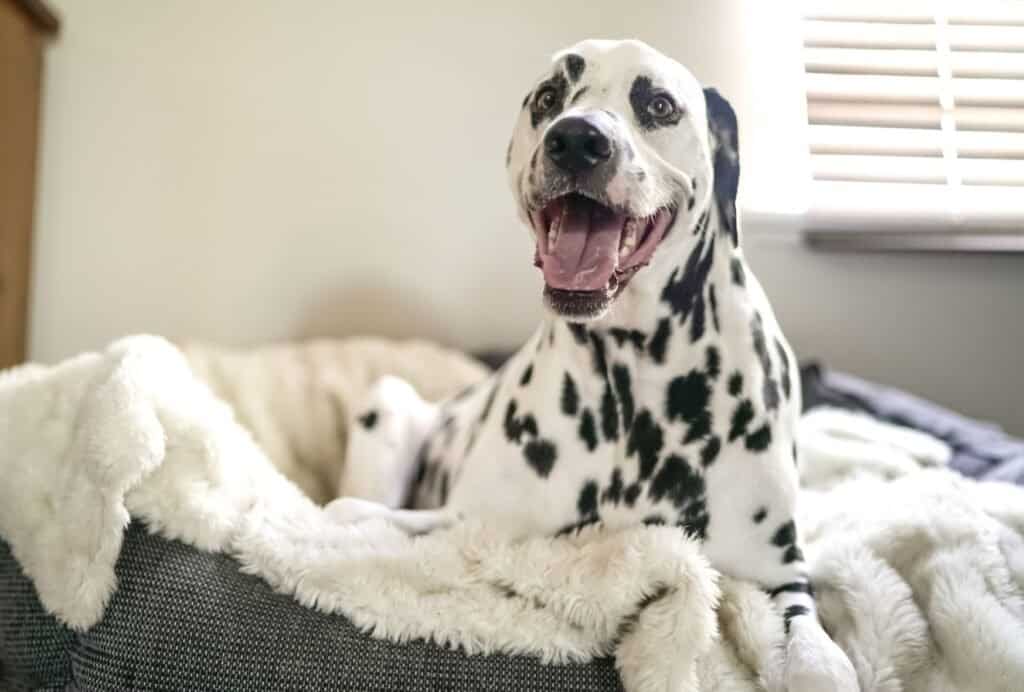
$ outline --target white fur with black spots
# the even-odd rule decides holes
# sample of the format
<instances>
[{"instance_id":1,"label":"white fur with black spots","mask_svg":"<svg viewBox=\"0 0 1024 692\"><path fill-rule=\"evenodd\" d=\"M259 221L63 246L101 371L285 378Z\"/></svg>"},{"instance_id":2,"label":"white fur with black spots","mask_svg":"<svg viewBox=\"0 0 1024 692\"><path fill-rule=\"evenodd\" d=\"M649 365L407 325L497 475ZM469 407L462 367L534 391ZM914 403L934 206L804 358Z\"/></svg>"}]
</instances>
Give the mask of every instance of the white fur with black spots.
<instances>
[{"instance_id":1,"label":"white fur with black spots","mask_svg":"<svg viewBox=\"0 0 1024 692\"><path fill-rule=\"evenodd\" d=\"M492 377L449 401L422 402L410 389L385 380L353 424L342 493L378 503L341 498L331 508L346 520L389 515L413 532L441 528L463 516L484 517L516 536L555 534L598 521L614 528L646 522L677 525L699 539L708 558L722 572L761 584L778 606L789 636L784 686L792 692L859 689L851 663L819 625L794 518L798 492L795 428L801 407L797 364L762 290L746 264L739 241L736 206L739 165L735 114L721 94L702 87L684 67L638 41L585 41L555 55L551 68L526 96L507 154L508 176L520 214L536 244L535 261L544 273L548 314L531 339ZM413 522L405 504L425 513Z\"/></svg>"}]
</instances>

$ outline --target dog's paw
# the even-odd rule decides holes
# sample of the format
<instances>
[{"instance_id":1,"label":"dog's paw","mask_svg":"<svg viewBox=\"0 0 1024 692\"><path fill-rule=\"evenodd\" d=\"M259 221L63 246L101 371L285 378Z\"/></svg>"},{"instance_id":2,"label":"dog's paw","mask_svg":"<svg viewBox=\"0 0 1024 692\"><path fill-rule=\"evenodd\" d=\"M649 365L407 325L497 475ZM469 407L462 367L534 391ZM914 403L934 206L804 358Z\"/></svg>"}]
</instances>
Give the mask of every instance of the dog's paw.
<instances>
[{"instance_id":1,"label":"dog's paw","mask_svg":"<svg viewBox=\"0 0 1024 692\"><path fill-rule=\"evenodd\" d=\"M786 692L861 692L856 672L848 657L836 643L832 641L816 622L809 622L803 626L798 626L794 621L794 630L790 637L787 647L784 677Z\"/></svg>"},{"instance_id":2,"label":"dog's paw","mask_svg":"<svg viewBox=\"0 0 1024 692\"><path fill-rule=\"evenodd\" d=\"M461 514L451 509L425 510L409 510L393 509L382 504L352 497L343 497L335 500L324 507L324 511L331 520L340 524L350 524L375 519L387 521L393 524L402 531L411 535L419 535L451 527L463 518Z\"/></svg>"},{"instance_id":3,"label":"dog's paw","mask_svg":"<svg viewBox=\"0 0 1024 692\"><path fill-rule=\"evenodd\" d=\"M450 528L463 519L461 514L449 509L423 510L401 511L393 520L402 530L411 535L421 535Z\"/></svg>"}]
</instances>

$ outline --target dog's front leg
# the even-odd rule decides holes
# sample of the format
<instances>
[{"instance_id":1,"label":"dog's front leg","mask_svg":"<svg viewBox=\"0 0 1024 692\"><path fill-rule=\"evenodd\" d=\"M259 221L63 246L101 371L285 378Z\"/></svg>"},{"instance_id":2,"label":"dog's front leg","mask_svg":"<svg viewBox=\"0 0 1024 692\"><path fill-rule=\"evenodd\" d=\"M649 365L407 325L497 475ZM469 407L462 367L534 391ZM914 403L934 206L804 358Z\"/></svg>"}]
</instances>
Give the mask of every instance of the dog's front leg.
<instances>
[{"instance_id":1,"label":"dog's front leg","mask_svg":"<svg viewBox=\"0 0 1024 692\"><path fill-rule=\"evenodd\" d=\"M795 521L796 477L791 464L773 469L765 458L734 459L735 465L712 467L708 476L710 517L705 550L715 567L732 576L757 583L767 592L781 615L786 636L784 666L781 671L764 670L761 675L769 689L783 689L789 692L856 692L860 689L855 671L848 657L824 630L817 616L813 593ZM744 476L734 473L747 462Z\"/></svg>"}]
</instances>

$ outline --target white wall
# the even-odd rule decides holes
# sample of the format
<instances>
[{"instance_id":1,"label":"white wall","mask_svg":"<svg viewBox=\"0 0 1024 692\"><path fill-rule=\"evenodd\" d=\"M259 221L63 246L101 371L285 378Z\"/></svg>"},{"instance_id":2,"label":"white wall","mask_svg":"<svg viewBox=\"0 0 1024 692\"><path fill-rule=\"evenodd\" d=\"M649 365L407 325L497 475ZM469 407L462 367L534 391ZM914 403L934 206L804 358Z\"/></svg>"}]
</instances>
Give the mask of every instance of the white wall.
<instances>
[{"instance_id":1,"label":"white wall","mask_svg":"<svg viewBox=\"0 0 1024 692\"><path fill-rule=\"evenodd\" d=\"M585 37L640 37L687 63L700 78L723 89L740 112L748 248L798 350L852 370L915 389L979 416L996 418L1024 433L1019 350L1024 327L1012 314L1024 289L1021 260L819 255L792 243L806 174L795 28L776 5L752 0L572 1L307 3L177 0L156 3L56 0L64 20L62 35L48 55L30 351L33 358L48 362L130 332L147 331L241 344L325 334L371 332L424 335L469 348L514 344L528 332L539 311L539 283L524 232L516 224L502 169L505 144L522 95L555 49ZM780 231L760 221L768 213L784 220Z\"/></svg>"}]
</instances>

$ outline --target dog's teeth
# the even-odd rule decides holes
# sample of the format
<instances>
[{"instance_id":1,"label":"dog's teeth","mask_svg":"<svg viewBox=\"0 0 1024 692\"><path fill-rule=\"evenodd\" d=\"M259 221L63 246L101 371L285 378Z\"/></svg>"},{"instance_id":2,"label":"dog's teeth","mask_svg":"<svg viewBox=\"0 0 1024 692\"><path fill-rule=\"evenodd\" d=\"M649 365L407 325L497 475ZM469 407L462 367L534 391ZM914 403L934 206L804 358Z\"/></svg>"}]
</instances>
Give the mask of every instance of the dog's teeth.
<instances>
[{"instance_id":1,"label":"dog's teeth","mask_svg":"<svg viewBox=\"0 0 1024 692\"><path fill-rule=\"evenodd\" d=\"M624 238L619 253L619 258L624 258L633 252L636 247L638 229L641 222L637 219L629 219L626 224L624 231Z\"/></svg>"},{"instance_id":2,"label":"dog's teeth","mask_svg":"<svg viewBox=\"0 0 1024 692\"><path fill-rule=\"evenodd\" d=\"M556 243L560 234L561 228L567 215L568 210L567 206L564 206L560 215L554 219L550 226L547 238L548 238L549 249L552 249Z\"/></svg>"}]
</instances>

